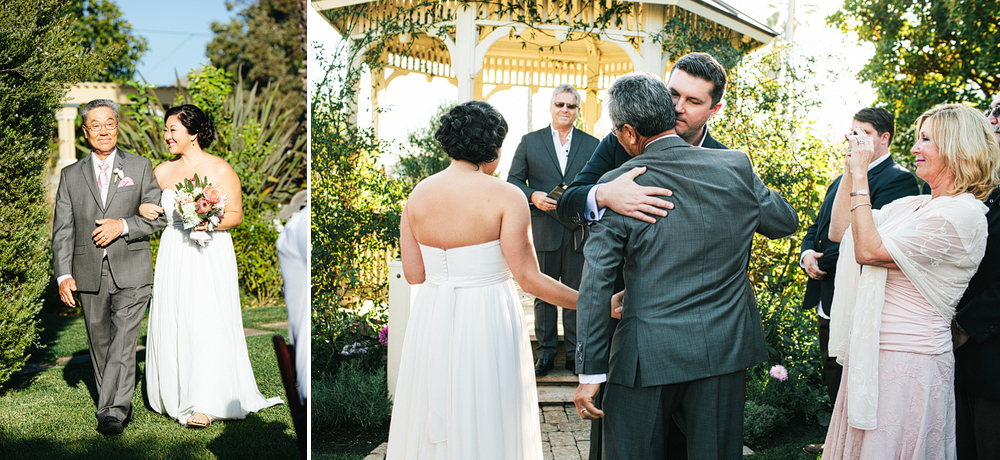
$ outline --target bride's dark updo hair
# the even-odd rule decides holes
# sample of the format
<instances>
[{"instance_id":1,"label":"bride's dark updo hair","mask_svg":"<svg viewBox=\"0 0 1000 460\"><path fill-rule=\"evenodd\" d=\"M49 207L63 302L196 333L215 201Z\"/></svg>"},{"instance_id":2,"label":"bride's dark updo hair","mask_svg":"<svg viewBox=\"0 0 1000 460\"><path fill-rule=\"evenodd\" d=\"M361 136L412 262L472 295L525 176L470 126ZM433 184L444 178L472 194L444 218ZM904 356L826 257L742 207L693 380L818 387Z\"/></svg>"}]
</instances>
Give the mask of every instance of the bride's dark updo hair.
<instances>
[{"instance_id":1,"label":"bride's dark updo hair","mask_svg":"<svg viewBox=\"0 0 1000 460\"><path fill-rule=\"evenodd\" d=\"M165 112L164 121L166 121L170 116L177 115L178 119L190 134L196 134L199 147L203 149L207 148L215 140L216 130L210 118L200 109L196 105L185 104L172 107Z\"/></svg>"},{"instance_id":2,"label":"bride's dark updo hair","mask_svg":"<svg viewBox=\"0 0 1000 460\"><path fill-rule=\"evenodd\" d=\"M481 101L471 101L457 105L440 118L440 126L435 133L435 137L445 152L453 159L468 161L478 165L491 162L497 159L501 147L508 130L507 122L497 109L487 102Z\"/></svg>"}]
</instances>

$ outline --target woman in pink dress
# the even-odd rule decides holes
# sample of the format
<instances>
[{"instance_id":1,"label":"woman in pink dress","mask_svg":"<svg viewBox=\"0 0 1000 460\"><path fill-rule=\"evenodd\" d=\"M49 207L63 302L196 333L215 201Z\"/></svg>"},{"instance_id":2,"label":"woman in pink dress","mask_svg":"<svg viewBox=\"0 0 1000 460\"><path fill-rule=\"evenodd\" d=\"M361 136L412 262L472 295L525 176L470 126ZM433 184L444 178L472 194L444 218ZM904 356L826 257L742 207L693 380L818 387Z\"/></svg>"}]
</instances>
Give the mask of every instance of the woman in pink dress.
<instances>
[{"instance_id":1,"label":"woman in pink dress","mask_svg":"<svg viewBox=\"0 0 1000 460\"><path fill-rule=\"evenodd\" d=\"M830 240L841 240L841 253L855 256L839 258L832 312L830 352L845 368L825 444L824 459L955 459L954 361L950 328L956 305L984 255L987 233L986 208L981 202L997 184L1000 152L987 120L978 112L962 104L940 105L924 113L917 121L917 138L913 148L918 176L931 186L933 194L902 198L874 212L867 191L867 166L873 155L872 139L857 129L847 136L852 148L845 162L844 176L834 202Z\"/></svg>"}]
</instances>

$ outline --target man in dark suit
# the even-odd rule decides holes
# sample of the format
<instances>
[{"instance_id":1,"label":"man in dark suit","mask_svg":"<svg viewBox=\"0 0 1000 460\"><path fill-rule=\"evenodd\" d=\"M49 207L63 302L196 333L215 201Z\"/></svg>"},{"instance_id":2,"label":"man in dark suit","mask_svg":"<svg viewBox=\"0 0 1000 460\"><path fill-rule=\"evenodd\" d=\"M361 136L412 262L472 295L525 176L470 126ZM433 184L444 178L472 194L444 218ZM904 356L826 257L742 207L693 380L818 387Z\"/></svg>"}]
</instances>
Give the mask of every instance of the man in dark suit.
<instances>
[{"instance_id":1,"label":"man in dark suit","mask_svg":"<svg viewBox=\"0 0 1000 460\"><path fill-rule=\"evenodd\" d=\"M608 183L634 167L646 167L645 173L635 178L639 185L657 187L672 185L678 205L669 217L649 223L608 210L594 226L585 250L586 263L578 304L578 366L581 382L574 399L580 417L588 419L604 416L604 459L662 459L669 439L668 423L674 413L680 413L686 427L688 457L702 459L730 459L742 457L742 440L745 369L768 358L762 325L746 269L754 233L777 239L795 232L799 222L795 211L783 198L763 184L745 153L727 150L710 150L693 146L675 133L674 111L667 88L654 74L632 73L618 78L609 89L606 105L621 144L634 159L603 176L599 182ZM624 263L625 308L612 340L609 300L614 291L618 267ZM602 380L606 380L603 412L592 404Z\"/></svg>"},{"instance_id":2,"label":"man in dark suit","mask_svg":"<svg viewBox=\"0 0 1000 460\"><path fill-rule=\"evenodd\" d=\"M579 173L597 146L599 140L573 126L579 115L581 101L577 91L572 85L564 84L555 88L550 107L552 122L550 126L524 135L515 152L507 180L521 189L530 201L532 235L540 269L544 273L574 289L578 289L582 272L584 229L577 225L561 222L554 216L559 197L549 196L556 187L562 187ZM535 376L543 376L553 369L558 343L558 307L535 298L534 309L535 333L539 345L536 351ZM576 314L574 310L562 309L565 342L566 368L575 373Z\"/></svg>"},{"instance_id":3,"label":"man in dark suit","mask_svg":"<svg viewBox=\"0 0 1000 460\"><path fill-rule=\"evenodd\" d=\"M615 136L609 134L602 141L587 164L564 193L557 210L561 221L583 224L599 220L604 208L609 208L620 214L651 222L655 221L651 215L664 216L673 204L657 196L669 196L672 191L659 187L641 187L635 183L634 178L646 170L637 166L611 182L596 185L602 175L619 167L631 158ZM675 110L677 135L690 144L711 149L728 149L711 136L706 122L721 109L727 78L725 70L717 60L707 53L690 53L678 59L672 67L667 84ZM671 421L671 442L667 448L670 458L685 459L686 451L682 427ZM602 450L601 419L593 421L590 442L590 459L599 460ZM616 291L624 288L623 280L619 277Z\"/></svg>"},{"instance_id":4,"label":"man in dark suit","mask_svg":"<svg viewBox=\"0 0 1000 460\"><path fill-rule=\"evenodd\" d=\"M69 306L75 306L74 291L78 291L85 321L98 396L96 415L99 433L116 436L128 425L133 413L132 399L135 387L136 344L146 305L150 297L153 272L149 235L163 228L167 221L161 216L138 216L140 203L159 203L161 191L154 177L151 162L147 159L117 149L118 105L112 101L100 99L86 104L81 110L86 138L92 148L92 153L62 170L56 198L52 243L53 265L61 300Z\"/></svg>"},{"instance_id":5,"label":"man in dark suit","mask_svg":"<svg viewBox=\"0 0 1000 460\"><path fill-rule=\"evenodd\" d=\"M843 370L834 357L830 357L828 348L829 338L830 312L834 290L835 271L839 254L839 243L831 242L828 236L833 204L842 176L838 176L829 186L814 223L809 227L801 245L800 265L808 276L807 286L802 305L807 310L817 306L818 327L823 369L822 373L828 389L831 404L835 403ZM864 108L853 116L851 127L857 126L875 141L875 153L868 169L869 192L873 209L878 209L899 198L919 194L916 178L909 171L894 162L888 150L894 135L894 116L883 108ZM807 453L816 454L822 451L822 445L808 445L803 448Z\"/></svg>"},{"instance_id":6,"label":"man in dark suit","mask_svg":"<svg viewBox=\"0 0 1000 460\"><path fill-rule=\"evenodd\" d=\"M988 207L987 215L989 232L985 256L964 295L958 304L953 326L956 342L955 354L956 362L956 440L959 460L1000 458L1000 189L996 189L985 202ZM1000 95L993 100L987 116L993 126L996 138L1000 141Z\"/></svg>"}]
</instances>

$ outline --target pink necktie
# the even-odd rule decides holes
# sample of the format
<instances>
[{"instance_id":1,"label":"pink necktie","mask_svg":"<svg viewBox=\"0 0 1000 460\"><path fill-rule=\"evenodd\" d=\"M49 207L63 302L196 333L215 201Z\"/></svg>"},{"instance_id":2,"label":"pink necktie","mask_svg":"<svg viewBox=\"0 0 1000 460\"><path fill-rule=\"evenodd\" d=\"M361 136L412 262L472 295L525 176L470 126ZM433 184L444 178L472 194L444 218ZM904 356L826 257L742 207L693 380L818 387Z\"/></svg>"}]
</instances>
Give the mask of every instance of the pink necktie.
<instances>
[{"instance_id":1,"label":"pink necktie","mask_svg":"<svg viewBox=\"0 0 1000 460\"><path fill-rule=\"evenodd\" d=\"M108 172L109 166L107 163L102 162L99 165L100 172L98 176L98 184L101 194L102 204L106 204L107 195L109 187L109 180L110 180Z\"/></svg>"}]
</instances>

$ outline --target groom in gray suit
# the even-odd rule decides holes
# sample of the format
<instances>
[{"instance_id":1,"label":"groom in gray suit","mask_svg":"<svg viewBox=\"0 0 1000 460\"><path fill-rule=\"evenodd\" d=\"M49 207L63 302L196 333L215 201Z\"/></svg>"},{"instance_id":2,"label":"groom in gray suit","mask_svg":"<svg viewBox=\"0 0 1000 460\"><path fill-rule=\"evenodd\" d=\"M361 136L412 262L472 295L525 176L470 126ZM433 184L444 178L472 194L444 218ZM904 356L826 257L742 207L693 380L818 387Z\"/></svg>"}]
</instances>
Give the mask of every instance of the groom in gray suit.
<instances>
[{"instance_id":1,"label":"groom in gray suit","mask_svg":"<svg viewBox=\"0 0 1000 460\"><path fill-rule=\"evenodd\" d=\"M599 182L609 182L634 167L646 166L647 172L635 178L638 185L671 188L676 207L653 225L609 210L594 227L585 249L586 262L578 302L577 365L581 375L574 401L582 419L604 418L604 452L606 460L663 458L669 420L676 411L686 426L688 458L706 459L741 459L745 369L768 358L761 323L747 269L754 232L774 239L794 233L799 222L795 211L783 198L762 183L746 154L737 151L704 149L690 145L674 133L675 115L670 94L661 80L652 74L632 73L617 79L608 91L607 107L619 141L633 159L604 175ZM625 308L611 340L609 308L618 266L624 261ZM606 385L602 411L595 408L592 401L602 383Z\"/></svg>"},{"instance_id":2,"label":"groom in gray suit","mask_svg":"<svg viewBox=\"0 0 1000 460\"><path fill-rule=\"evenodd\" d=\"M138 215L141 203L158 203L161 191L154 177L150 160L117 149L118 105L110 100L99 99L90 102L81 109L85 137L92 148L92 153L62 170L56 200L52 240L53 264L61 300L68 306L76 306L75 290L83 310L98 396L96 416L100 433L107 435L119 435L132 419L132 399L135 387L136 349L137 337L150 293L153 274L149 235L163 228L166 222L162 216L152 220Z\"/></svg>"},{"instance_id":3,"label":"groom in gray suit","mask_svg":"<svg viewBox=\"0 0 1000 460\"><path fill-rule=\"evenodd\" d=\"M578 289L582 273L584 228L576 224L562 223L556 216L557 199L548 195L558 186L565 187L584 167L599 143L596 138L574 127L580 112L581 99L576 88L567 83L554 88L550 109L552 122L550 126L524 135L515 152L507 180L522 190L530 202L532 236L540 271L574 289ZM536 297L534 305L535 332L539 345L536 351L535 376L543 376L553 369L558 343L557 320L557 307ZM562 313L565 340L566 368L572 372L575 368L576 318L574 310L563 309Z\"/></svg>"}]
</instances>

